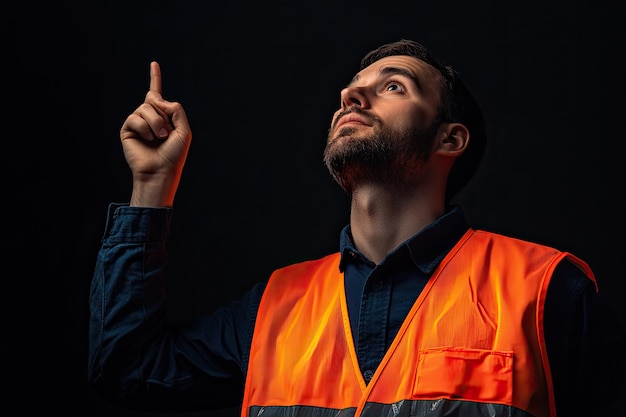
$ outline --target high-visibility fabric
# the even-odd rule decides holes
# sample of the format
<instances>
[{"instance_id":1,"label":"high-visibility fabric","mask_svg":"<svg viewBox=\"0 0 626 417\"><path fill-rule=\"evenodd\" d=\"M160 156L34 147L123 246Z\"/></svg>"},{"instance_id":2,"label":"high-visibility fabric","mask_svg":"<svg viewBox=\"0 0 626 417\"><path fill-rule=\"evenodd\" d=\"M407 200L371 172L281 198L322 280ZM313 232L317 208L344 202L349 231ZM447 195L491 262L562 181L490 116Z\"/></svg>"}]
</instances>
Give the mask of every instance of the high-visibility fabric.
<instances>
[{"instance_id":1,"label":"high-visibility fabric","mask_svg":"<svg viewBox=\"0 0 626 417\"><path fill-rule=\"evenodd\" d=\"M259 307L250 353L242 413L242 417L264 414L268 416L378 416L382 414L416 416L521 416L554 417L556 413L543 332L543 310L548 284L555 266L567 256L595 281L589 266L571 254L540 245L488 232L469 230L441 263L416 301L370 382L366 384L360 372L349 323L343 277L339 270L340 255L336 253L318 260L299 263L275 271L270 278Z\"/></svg>"}]
</instances>

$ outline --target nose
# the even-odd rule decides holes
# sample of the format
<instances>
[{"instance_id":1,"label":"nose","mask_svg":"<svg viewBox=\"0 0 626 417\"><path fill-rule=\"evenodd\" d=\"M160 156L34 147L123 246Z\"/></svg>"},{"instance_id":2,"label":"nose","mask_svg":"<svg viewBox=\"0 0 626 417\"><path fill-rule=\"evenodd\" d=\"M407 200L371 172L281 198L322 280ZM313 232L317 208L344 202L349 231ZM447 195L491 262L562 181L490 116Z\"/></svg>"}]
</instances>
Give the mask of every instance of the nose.
<instances>
[{"instance_id":1,"label":"nose","mask_svg":"<svg viewBox=\"0 0 626 417\"><path fill-rule=\"evenodd\" d=\"M365 93L362 88L355 86L348 86L341 91L341 107L344 108L356 105L361 108L365 108L369 107L369 102Z\"/></svg>"}]
</instances>

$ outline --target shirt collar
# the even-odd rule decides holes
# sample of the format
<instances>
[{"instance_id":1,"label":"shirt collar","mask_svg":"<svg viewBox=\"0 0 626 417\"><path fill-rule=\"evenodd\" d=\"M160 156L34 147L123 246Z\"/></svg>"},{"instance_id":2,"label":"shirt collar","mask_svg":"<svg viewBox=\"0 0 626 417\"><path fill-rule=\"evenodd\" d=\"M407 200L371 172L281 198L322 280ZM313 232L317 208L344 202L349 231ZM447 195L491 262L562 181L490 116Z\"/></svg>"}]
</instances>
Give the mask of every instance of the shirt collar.
<instances>
[{"instance_id":1,"label":"shirt collar","mask_svg":"<svg viewBox=\"0 0 626 417\"><path fill-rule=\"evenodd\" d=\"M412 262L424 273L430 274L434 269L469 228L464 212L460 206L452 206L450 210L432 223L408 239L386 257L381 263L391 256L404 246L408 249ZM344 272L346 263L358 260L369 262L363 255L356 250L352 237L349 223L342 230L340 236L340 249L341 255L340 270Z\"/></svg>"}]
</instances>

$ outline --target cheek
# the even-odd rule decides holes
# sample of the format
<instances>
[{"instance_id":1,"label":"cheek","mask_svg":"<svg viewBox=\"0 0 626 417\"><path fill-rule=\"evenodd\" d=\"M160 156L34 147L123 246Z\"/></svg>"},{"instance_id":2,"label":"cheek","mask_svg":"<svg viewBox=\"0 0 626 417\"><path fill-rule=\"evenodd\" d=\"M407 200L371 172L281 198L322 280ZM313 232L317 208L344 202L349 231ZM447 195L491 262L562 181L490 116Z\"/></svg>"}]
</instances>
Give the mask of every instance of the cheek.
<instances>
[{"instance_id":1,"label":"cheek","mask_svg":"<svg viewBox=\"0 0 626 417\"><path fill-rule=\"evenodd\" d=\"M428 115L413 106L407 108L397 108L385 117L383 117L384 123L384 127L396 131L411 131L428 125Z\"/></svg>"}]
</instances>

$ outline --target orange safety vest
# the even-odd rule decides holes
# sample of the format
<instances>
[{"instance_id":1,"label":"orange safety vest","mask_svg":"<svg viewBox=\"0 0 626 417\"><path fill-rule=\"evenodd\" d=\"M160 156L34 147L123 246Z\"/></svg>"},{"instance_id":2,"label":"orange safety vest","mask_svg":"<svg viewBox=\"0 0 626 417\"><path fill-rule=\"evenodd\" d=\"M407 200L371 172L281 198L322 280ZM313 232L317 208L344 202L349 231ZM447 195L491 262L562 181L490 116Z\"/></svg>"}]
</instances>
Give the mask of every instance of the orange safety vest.
<instances>
[{"instance_id":1,"label":"orange safety vest","mask_svg":"<svg viewBox=\"0 0 626 417\"><path fill-rule=\"evenodd\" d=\"M297 263L275 271L270 278L260 304L251 347L241 417L336 416L515 416L555 417L556 413L550 372L543 333L543 309L549 282L556 265L567 256L595 282L595 277L587 264L567 252L493 233L470 229L441 262L410 311L370 382L366 384L360 372L348 317L343 275L339 270L340 253L335 253L318 260Z\"/></svg>"}]
</instances>

